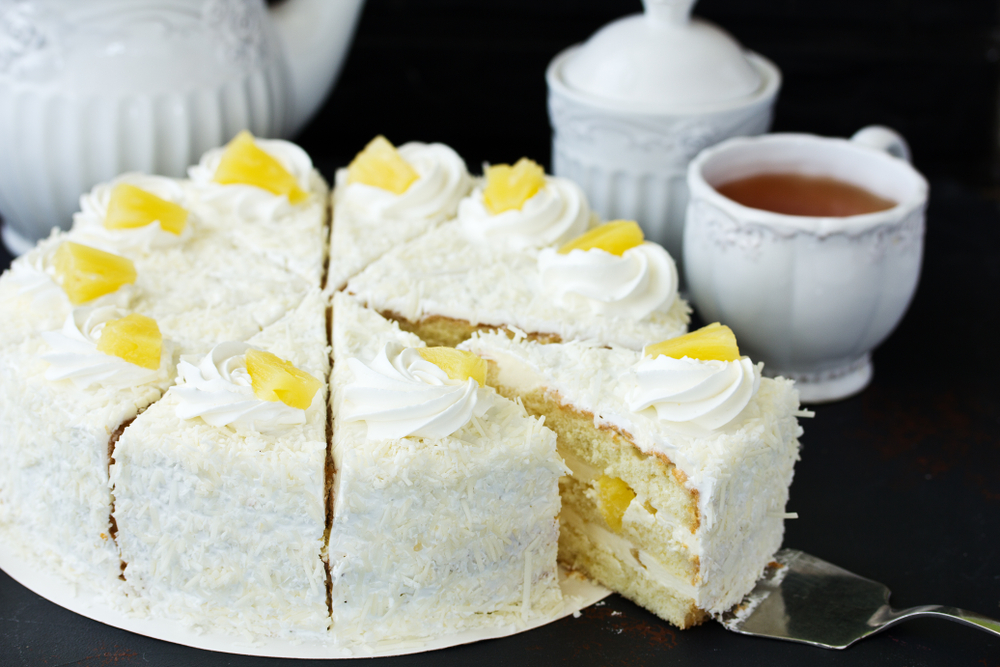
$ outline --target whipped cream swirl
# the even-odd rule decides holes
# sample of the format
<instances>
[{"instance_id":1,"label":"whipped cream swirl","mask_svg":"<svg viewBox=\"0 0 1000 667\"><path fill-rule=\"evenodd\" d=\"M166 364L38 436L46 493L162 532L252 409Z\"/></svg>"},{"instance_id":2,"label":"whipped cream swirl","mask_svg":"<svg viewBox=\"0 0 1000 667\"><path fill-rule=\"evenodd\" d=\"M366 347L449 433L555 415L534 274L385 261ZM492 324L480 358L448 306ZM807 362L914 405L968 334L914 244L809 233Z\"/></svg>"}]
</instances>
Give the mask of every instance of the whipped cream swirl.
<instances>
[{"instance_id":1,"label":"whipped cream swirl","mask_svg":"<svg viewBox=\"0 0 1000 667\"><path fill-rule=\"evenodd\" d=\"M464 381L451 380L440 367L422 358L416 348L407 348L390 340L369 365L355 358L346 360L355 379L344 387L342 401L337 418L346 422L367 421L369 440L394 439L408 436L440 438L450 435L469 422L473 416L480 417L488 410L488 401L481 400L479 384L472 377Z\"/></svg>"},{"instance_id":2,"label":"whipped cream swirl","mask_svg":"<svg viewBox=\"0 0 1000 667\"><path fill-rule=\"evenodd\" d=\"M133 250L146 251L173 246L184 242L191 237L194 220L190 211L188 221L180 235L163 230L159 220L141 227L126 229L107 229L104 224L114 186L123 183L127 183L190 210L190 205L186 200L184 187L180 181L171 178L134 173L126 173L107 183L99 184L80 197L80 211L73 215L73 227L70 233L73 240L117 254Z\"/></svg>"},{"instance_id":3,"label":"whipped cream swirl","mask_svg":"<svg viewBox=\"0 0 1000 667\"><path fill-rule=\"evenodd\" d=\"M636 320L643 319L658 309L667 310L678 296L678 275L674 261L664 248L652 242L645 242L617 256L600 249L573 250L566 254L559 254L553 247L540 250L538 263L543 289L554 297L555 301L569 308L578 307L588 308L594 314L625 317Z\"/></svg>"},{"instance_id":4,"label":"whipped cream swirl","mask_svg":"<svg viewBox=\"0 0 1000 667\"><path fill-rule=\"evenodd\" d=\"M280 401L267 401L257 398L252 387L252 381L246 367L245 354L253 347L247 343L230 341L218 344L200 360L183 356L178 366L177 385L171 390L178 401L175 414L182 419L201 418L210 425L218 427L232 425L238 428L243 427L263 433L276 432L306 421L305 410L291 407Z\"/></svg>"},{"instance_id":5,"label":"whipped cream swirl","mask_svg":"<svg viewBox=\"0 0 1000 667\"><path fill-rule=\"evenodd\" d=\"M93 385L117 388L133 387L167 379L172 355L172 344L164 340L159 368L152 370L131 363L119 357L98 351L97 345L105 325L109 321L125 317L128 312L115 306L76 307L69 314L61 330L41 333L43 338L53 350L40 356L51 365L45 372L46 380L55 381L69 379L79 388L84 389Z\"/></svg>"},{"instance_id":6,"label":"whipped cream swirl","mask_svg":"<svg viewBox=\"0 0 1000 667\"><path fill-rule=\"evenodd\" d=\"M688 425L709 431L719 428L733 420L744 408L758 389L760 381L760 368L752 363L748 357L729 362L713 360L705 361L688 358L675 359L661 355L654 359L644 358L634 368L637 388L628 399L630 411L637 412L650 408L654 409L659 420L677 425Z\"/></svg>"},{"instance_id":7,"label":"whipped cream swirl","mask_svg":"<svg viewBox=\"0 0 1000 667\"><path fill-rule=\"evenodd\" d=\"M267 221L293 214L298 207L311 200L295 205L290 204L287 196L275 194L267 190L248 184L220 184L213 180L225 150L224 146L208 150L197 164L189 167L188 174L201 199L213 208L229 213L234 213L244 220L257 221ZM312 183L313 173L313 163L305 151L293 143L282 140L253 138L256 146L276 159L295 179L299 187L308 194L316 191Z\"/></svg>"},{"instance_id":8,"label":"whipped cream swirl","mask_svg":"<svg viewBox=\"0 0 1000 667\"><path fill-rule=\"evenodd\" d=\"M418 179L411 184L407 190L398 195L381 188L360 183L347 184L347 169L339 170L336 177L338 196L343 204L361 211L370 216L391 219L426 219L436 221L444 221L454 216L460 201L470 191L472 180L462 159L454 150L444 144L411 142L398 147L398 151L402 158L412 166L418 174Z\"/></svg>"},{"instance_id":9,"label":"whipped cream swirl","mask_svg":"<svg viewBox=\"0 0 1000 667\"><path fill-rule=\"evenodd\" d=\"M64 290L55 282L52 264L52 256L58 247L57 243L41 245L12 262L7 279L11 283L16 286L15 296L30 298L32 308L36 310L47 311L69 302Z\"/></svg>"},{"instance_id":10,"label":"whipped cream swirl","mask_svg":"<svg viewBox=\"0 0 1000 667\"><path fill-rule=\"evenodd\" d=\"M543 187L519 209L512 209L493 216L484 204L484 185L478 186L473 193L459 204L458 216L465 234L471 239L483 242L501 240L516 248L539 247L562 244L584 233L590 227L592 215L586 196L580 187L569 179L547 176Z\"/></svg>"}]
</instances>

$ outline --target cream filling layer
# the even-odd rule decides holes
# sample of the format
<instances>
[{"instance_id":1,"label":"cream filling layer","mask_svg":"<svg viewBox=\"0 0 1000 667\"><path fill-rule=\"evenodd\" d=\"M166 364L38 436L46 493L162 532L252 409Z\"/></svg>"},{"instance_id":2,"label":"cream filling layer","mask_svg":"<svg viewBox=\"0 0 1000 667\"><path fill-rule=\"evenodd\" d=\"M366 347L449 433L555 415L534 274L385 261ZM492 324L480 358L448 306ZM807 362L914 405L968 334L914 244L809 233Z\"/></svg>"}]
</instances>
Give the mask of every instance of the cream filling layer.
<instances>
[{"instance_id":1,"label":"cream filling layer","mask_svg":"<svg viewBox=\"0 0 1000 667\"><path fill-rule=\"evenodd\" d=\"M641 577L676 594L694 600L698 605L698 588L689 581L666 568L648 552L637 547L624 537L615 534L591 522L585 521L575 510L564 504L561 509L560 520L562 525L570 526L584 534L591 542L610 554Z\"/></svg>"}]
</instances>

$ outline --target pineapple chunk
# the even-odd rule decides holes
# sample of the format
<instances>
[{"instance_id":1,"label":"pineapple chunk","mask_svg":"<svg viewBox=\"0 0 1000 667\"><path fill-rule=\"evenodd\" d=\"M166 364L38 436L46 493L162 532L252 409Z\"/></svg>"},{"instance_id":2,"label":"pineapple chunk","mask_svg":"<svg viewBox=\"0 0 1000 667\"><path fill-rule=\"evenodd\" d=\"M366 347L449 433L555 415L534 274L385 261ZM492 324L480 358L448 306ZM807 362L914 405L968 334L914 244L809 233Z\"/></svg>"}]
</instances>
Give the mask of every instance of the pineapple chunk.
<instances>
[{"instance_id":1,"label":"pineapple chunk","mask_svg":"<svg viewBox=\"0 0 1000 667\"><path fill-rule=\"evenodd\" d=\"M427 361L440 367L452 380L464 381L471 377L481 386L485 385L487 368L486 361L473 353L448 347L432 347L428 348L417 348L417 352Z\"/></svg>"},{"instance_id":2,"label":"pineapple chunk","mask_svg":"<svg viewBox=\"0 0 1000 667\"><path fill-rule=\"evenodd\" d=\"M119 357L130 363L152 370L160 368L163 338L155 320L136 313L132 313L123 318L106 322L98 339L97 350L105 354Z\"/></svg>"},{"instance_id":3,"label":"pineapple chunk","mask_svg":"<svg viewBox=\"0 0 1000 667\"><path fill-rule=\"evenodd\" d=\"M292 204L297 204L307 199L309 195L300 188L295 177L282 166L278 160L257 146L251 134L245 130L239 133L227 146L222 156L213 179L220 184L246 184L258 187L277 195L286 195Z\"/></svg>"},{"instance_id":4,"label":"pineapple chunk","mask_svg":"<svg viewBox=\"0 0 1000 667\"><path fill-rule=\"evenodd\" d=\"M636 495L628 484L619 478L602 475L597 482L598 498L598 507L608 526L618 534L621 530L623 516L629 505Z\"/></svg>"},{"instance_id":5,"label":"pineapple chunk","mask_svg":"<svg viewBox=\"0 0 1000 667\"><path fill-rule=\"evenodd\" d=\"M661 355L678 359L684 357L701 360L736 361L740 359L740 354L735 336L729 327L716 322L690 333L652 345L646 346L644 350L644 356L655 358Z\"/></svg>"},{"instance_id":6,"label":"pineapple chunk","mask_svg":"<svg viewBox=\"0 0 1000 667\"><path fill-rule=\"evenodd\" d=\"M188 211L179 205L161 198L137 187L126 183L119 183L112 191L104 223L106 229L130 229L142 227L159 220L162 230L178 235L182 233L187 223Z\"/></svg>"},{"instance_id":7,"label":"pineapple chunk","mask_svg":"<svg viewBox=\"0 0 1000 667\"><path fill-rule=\"evenodd\" d=\"M53 255L53 266L57 283L61 285L73 305L78 305L115 291L125 284L135 283L136 273L132 260L71 241L64 241Z\"/></svg>"},{"instance_id":8,"label":"pineapple chunk","mask_svg":"<svg viewBox=\"0 0 1000 667\"><path fill-rule=\"evenodd\" d=\"M383 189L398 195L404 193L419 176L416 170L407 162L402 157L393 145L384 136L380 135L369 142L348 166L348 183L360 183Z\"/></svg>"},{"instance_id":9,"label":"pineapple chunk","mask_svg":"<svg viewBox=\"0 0 1000 667\"><path fill-rule=\"evenodd\" d=\"M483 192L485 208L493 215L514 209L520 209L526 201L535 195L545 185L545 175L542 167L528 158L521 158L513 167L505 164L493 165L486 169L486 185Z\"/></svg>"},{"instance_id":10,"label":"pineapple chunk","mask_svg":"<svg viewBox=\"0 0 1000 667\"><path fill-rule=\"evenodd\" d=\"M558 254L566 254L576 249L586 251L592 249L600 249L617 256L621 256L626 251L643 243L644 235L639 225L634 221L616 220L601 225L573 239L565 244L558 250Z\"/></svg>"},{"instance_id":11,"label":"pineapple chunk","mask_svg":"<svg viewBox=\"0 0 1000 667\"><path fill-rule=\"evenodd\" d=\"M280 401L291 407L306 410L311 404L314 396L322 384L318 379L271 353L250 348L245 355L246 368L251 380L252 387L257 398L266 401Z\"/></svg>"}]
</instances>

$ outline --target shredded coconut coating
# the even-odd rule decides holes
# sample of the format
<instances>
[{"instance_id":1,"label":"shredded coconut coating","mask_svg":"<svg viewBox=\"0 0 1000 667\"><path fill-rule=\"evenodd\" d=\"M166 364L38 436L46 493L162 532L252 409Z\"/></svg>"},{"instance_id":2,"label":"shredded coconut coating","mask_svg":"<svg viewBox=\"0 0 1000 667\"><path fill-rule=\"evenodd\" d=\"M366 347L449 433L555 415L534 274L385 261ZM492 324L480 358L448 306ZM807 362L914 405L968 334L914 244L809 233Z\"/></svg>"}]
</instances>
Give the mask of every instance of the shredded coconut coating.
<instances>
[{"instance_id":1,"label":"shredded coconut coating","mask_svg":"<svg viewBox=\"0 0 1000 667\"><path fill-rule=\"evenodd\" d=\"M369 192L377 189L357 184L348 184L348 169L338 169L332 198L332 214L330 244L330 261L326 286L331 290L340 290L351 277L395 246L415 238L445 221L455 218L460 200L472 189L473 183L461 158L451 149L441 144L424 144L412 142L399 147L400 154L416 168L421 177L402 195L389 197L387 193Z\"/></svg>"},{"instance_id":2,"label":"shredded coconut coating","mask_svg":"<svg viewBox=\"0 0 1000 667\"><path fill-rule=\"evenodd\" d=\"M306 413L306 422L272 435L226 427L212 427L200 418L182 420L176 416L177 400L172 390L128 427L116 447L111 471L119 545L130 597L121 601L129 612L176 619L192 626L253 637L262 636L290 637L325 633L329 625L323 545L325 524L326 390L318 391ZM329 350L326 342L325 303L318 290L311 291L300 307L247 342L289 361L318 378L326 378L329 368Z\"/></svg>"},{"instance_id":3,"label":"shredded coconut coating","mask_svg":"<svg viewBox=\"0 0 1000 667\"><path fill-rule=\"evenodd\" d=\"M334 367L333 386L335 483L334 517L329 546L333 588L333 633L340 639L370 643L430 637L476 627L513 625L555 612L561 605L555 562L559 507L557 478L567 470L555 453L555 436L516 404L495 394L489 412L448 437L367 440L363 423L343 424L336 420L339 393L353 375L344 358L355 357L370 362L388 339L418 347L424 344L340 292L334 299Z\"/></svg>"},{"instance_id":4,"label":"shredded coconut coating","mask_svg":"<svg viewBox=\"0 0 1000 667\"><path fill-rule=\"evenodd\" d=\"M381 312L390 312L413 322L432 316L442 316L479 324L513 326L530 333L556 334L563 340L590 340L603 344L614 343L638 350L650 342L674 337L686 332L690 308L679 296L642 319L593 313L587 303L573 302L566 305L557 302L543 286L538 266L538 248L516 248L498 241L479 243L464 235L460 222L449 222L414 240L387 253L350 281L346 289L369 307Z\"/></svg>"},{"instance_id":5,"label":"shredded coconut coating","mask_svg":"<svg viewBox=\"0 0 1000 667\"><path fill-rule=\"evenodd\" d=\"M581 342L544 345L491 333L477 335L461 346L499 364L501 384L525 392L540 388L556 393L564 403L581 412L593 414L595 427L610 427L622 433L644 453L666 457L687 477L686 486L698 492L699 528L684 544L691 554L700 559L700 577L697 582L695 600L699 608L715 613L730 608L749 591L782 541L784 513L802 431L796 419L800 401L790 380L762 378L757 394L733 421L703 436L677 430L645 413L630 412L626 398L636 386L631 371L641 354L624 348L604 348Z\"/></svg>"},{"instance_id":6,"label":"shredded coconut coating","mask_svg":"<svg viewBox=\"0 0 1000 667\"><path fill-rule=\"evenodd\" d=\"M308 178L309 199L298 205L287 204L270 215L265 210L248 212L225 197L207 198L193 197L192 204L193 210L205 226L225 236L242 252L260 255L276 265L299 276L311 286L320 287L328 249L327 209L329 200L329 188L318 172L311 169ZM220 189L230 187L213 184Z\"/></svg>"},{"instance_id":7,"label":"shredded coconut coating","mask_svg":"<svg viewBox=\"0 0 1000 667\"><path fill-rule=\"evenodd\" d=\"M39 356L50 348L37 335L0 351L0 391L4 397L0 404L0 524L25 552L81 586L111 595L120 590L118 553L111 536L111 496L108 484L108 452L111 433L157 399L172 384L175 360L168 360L169 368L157 382L130 388L93 387L79 390L70 380L50 381L43 377L49 365Z\"/></svg>"}]
</instances>

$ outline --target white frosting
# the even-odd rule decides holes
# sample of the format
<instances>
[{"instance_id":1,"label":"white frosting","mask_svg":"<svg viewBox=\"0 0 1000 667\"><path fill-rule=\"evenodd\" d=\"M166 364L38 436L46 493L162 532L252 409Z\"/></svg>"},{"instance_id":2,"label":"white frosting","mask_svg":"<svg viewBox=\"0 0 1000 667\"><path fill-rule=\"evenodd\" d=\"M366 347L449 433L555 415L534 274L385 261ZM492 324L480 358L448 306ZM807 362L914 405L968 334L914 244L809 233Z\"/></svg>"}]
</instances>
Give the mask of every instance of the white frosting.
<instances>
[{"instance_id":1,"label":"white frosting","mask_svg":"<svg viewBox=\"0 0 1000 667\"><path fill-rule=\"evenodd\" d=\"M172 351L169 341L163 342L159 367L155 369L148 369L129 362L119 357L98 351L97 345L104 327L108 321L122 318L128 314L116 306L76 307L67 318L61 330L41 334L52 350L41 357L51 365L44 375L47 380L54 381L69 379L81 390L95 384L112 387L130 387L163 381L170 371Z\"/></svg>"},{"instance_id":2,"label":"white frosting","mask_svg":"<svg viewBox=\"0 0 1000 667\"><path fill-rule=\"evenodd\" d=\"M279 195L250 184L220 184L213 180L226 147L218 147L207 151L196 165L189 167L188 172L190 179L205 203L236 215L245 220L271 220L292 214L297 206L290 203L286 195ZM314 192L313 181L313 164L307 153L297 145L283 140L253 138L257 147L275 158L295 179L299 187L307 193Z\"/></svg>"},{"instance_id":3,"label":"white frosting","mask_svg":"<svg viewBox=\"0 0 1000 667\"><path fill-rule=\"evenodd\" d=\"M569 304L581 300L593 313L641 320L656 310L669 308L678 296L678 276L675 263L665 249L653 242L645 242L617 256L600 249L573 250L566 254L559 254L553 247L540 250L538 262L543 287L559 302Z\"/></svg>"},{"instance_id":4,"label":"white frosting","mask_svg":"<svg viewBox=\"0 0 1000 667\"><path fill-rule=\"evenodd\" d=\"M267 401L257 398L252 387L252 381L246 367L245 354L253 346L242 342L224 342L217 345L195 365L191 359L182 358L178 366L178 385L173 391L178 403L175 414L182 419L200 418L215 427L229 426L271 432L293 425L306 423L305 410L291 407L280 401Z\"/></svg>"},{"instance_id":5,"label":"white frosting","mask_svg":"<svg viewBox=\"0 0 1000 667\"><path fill-rule=\"evenodd\" d=\"M387 341L370 365L352 357L346 361L354 375L354 380L343 388L343 401L338 417L346 422L364 421L368 424L368 439L391 439L409 436L439 438L449 435L468 423L473 416L481 417L488 408L489 400L480 400L483 391L473 377L463 381L453 380L438 366L424 359L415 348L406 347L394 341Z\"/></svg>"},{"instance_id":6,"label":"white frosting","mask_svg":"<svg viewBox=\"0 0 1000 667\"><path fill-rule=\"evenodd\" d=\"M12 262L7 278L16 288L8 295L29 298L32 310L47 311L66 305L69 301L64 291L55 281L51 259L58 245L53 243L43 248L39 247Z\"/></svg>"},{"instance_id":7,"label":"white frosting","mask_svg":"<svg viewBox=\"0 0 1000 667\"><path fill-rule=\"evenodd\" d=\"M472 193L459 204L458 217L462 224L462 230L472 240L488 243L505 242L517 248L550 246L564 243L586 231L590 225L592 214L584 192L573 181L563 178L547 176L543 187L518 209L511 209L495 215L489 212L484 203L484 184L480 184Z\"/></svg>"},{"instance_id":8,"label":"white frosting","mask_svg":"<svg viewBox=\"0 0 1000 667\"><path fill-rule=\"evenodd\" d=\"M0 471L0 523L7 531L0 538L9 547L22 543L34 566L59 573L81 589L95 591L104 596L119 594L121 585L118 550L110 536L110 488L108 482L108 459L109 435L158 398L172 381L172 363L162 381L131 387L93 385L82 391L72 382L51 382L44 377L50 365L40 357L49 348L40 336L32 336L17 344L4 344L0 350Z\"/></svg>"},{"instance_id":9,"label":"white frosting","mask_svg":"<svg viewBox=\"0 0 1000 667\"><path fill-rule=\"evenodd\" d=\"M390 250L422 235L446 220L453 218L459 202L471 189L472 181L461 158L450 148L441 144L414 143L401 146L399 152L417 171L420 176L401 196L360 183L347 184L348 172L346 168L338 170L333 198L333 220L330 238L330 258L326 289L333 291L343 288L348 279Z\"/></svg>"},{"instance_id":10,"label":"white frosting","mask_svg":"<svg viewBox=\"0 0 1000 667\"><path fill-rule=\"evenodd\" d=\"M634 366L636 388L628 398L630 411L637 412L653 407L659 420L676 424L685 423L710 431L725 425L737 417L757 391L760 383L760 367L754 365L747 356L737 361L699 360L686 357L677 359L661 355L655 358L643 358Z\"/></svg>"},{"instance_id":11,"label":"white frosting","mask_svg":"<svg viewBox=\"0 0 1000 667\"><path fill-rule=\"evenodd\" d=\"M686 331L689 307L682 298L666 299L651 312L639 319L620 314L610 305L602 312L595 312L592 301L581 296L559 300L543 288L536 248L516 248L502 243L488 244L470 243L457 220L446 223L416 239L389 252L350 281L347 290L377 311L390 312L415 323L436 315L483 325L512 326L530 333L553 334L565 341L579 339L618 344L638 350L648 343L674 337Z\"/></svg>"},{"instance_id":12,"label":"white frosting","mask_svg":"<svg viewBox=\"0 0 1000 667\"><path fill-rule=\"evenodd\" d=\"M334 297L333 344L334 348L333 401L334 513L329 542L334 637L351 642L394 642L445 635L471 628L514 625L551 615L561 604L556 568L559 505L558 477L567 471L555 453L555 435L526 413L523 407L488 390L490 409L447 437L369 440L364 423L341 419L344 389L354 376L347 359L372 360L389 341L412 348L421 342L340 291Z\"/></svg>"},{"instance_id":13,"label":"white frosting","mask_svg":"<svg viewBox=\"0 0 1000 667\"><path fill-rule=\"evenodd\" d=\"M152 250L181 244L190 238L197 223L190 214L190 205L182 182L171 178L134 173L126 173L109 182L96 185L91 191L80 197L80 211L73 215L73 227L70 233L72 240L117 254L133 251L148 252ZM107 229L104 224L113 189L120 183L130 184L163 199L181 206L189 211L187 223L181 233L177 234L164 230L158 220L141 227L126 229Z\"/></svg>"},{"instance_id":14,"label":"white frosting","mask_svg":"<svg viewBox=\"0 0 1000 667\"><path fill-rule=\"evenodd\" d=\"M337 175L337 187L343 190L339 196L344 205L358 209L368 216L391 220L420 218L440 221L454 216L460 201L468 191L472 183L464 162L454 150L444 144L411 142L398 147L398 151L401 157L414 168L419 177L402 193L396 194L381 188L360 183L347 183L347 170L341 170Z\"/></svg>"},{"instance_id":15,"label":"white frosting","mask_svg":"<svg viewBox=\"0 0 1000 667\"><path fill-rule=\"evenodd\" d=\"M202 419L178 418L178 385L131 423L116 445L110 475L114 493L114 513L129 596L118 600L130 613L155 619L176 619L197 630L236 634L247 638L276 637L283 641L326 635L330 620L326 597L325 544L327 391L323 386L306 412L306 422L269 435L255 430L213 427ZM326 378L329 370L324 298L313 289L299 307L249 340L250 345L273 353L318 378Z\"/></svg>"}]
</instances>

